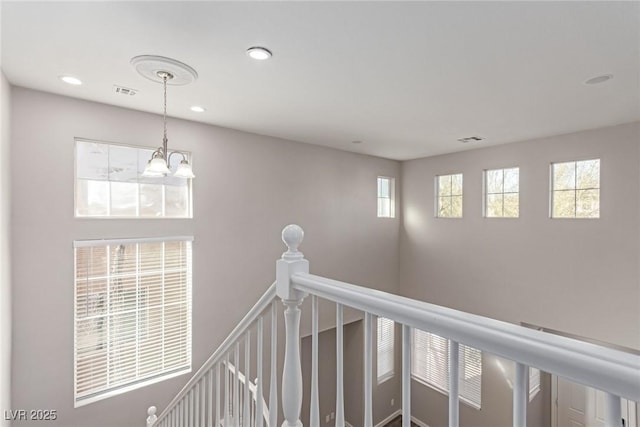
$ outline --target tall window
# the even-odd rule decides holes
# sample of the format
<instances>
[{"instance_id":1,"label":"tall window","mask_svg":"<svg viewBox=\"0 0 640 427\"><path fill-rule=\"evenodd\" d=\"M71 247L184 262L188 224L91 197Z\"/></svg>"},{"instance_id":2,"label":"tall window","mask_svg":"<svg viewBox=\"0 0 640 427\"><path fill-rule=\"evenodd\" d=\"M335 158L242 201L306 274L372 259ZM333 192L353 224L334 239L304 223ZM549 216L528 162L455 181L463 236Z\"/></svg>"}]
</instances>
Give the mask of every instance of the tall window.
<instances>
[{"instance_id":1,"label":"tall window","mask_svg":"<svg viewBox=\"0 0 640 427\"><path fill-rule=\"evenodd\" d=\"M449 390L449 340L429 332L413 329L412 356L411 374L414 379L444 394L448 394ZM482 356L479 350L467 346L459 345L459 391L461 400L480 410L481 401Z\"/></svg>"},{"instance_id":2,"label":"tall window","mask_svg":"<svg viewBox=\"0 0 640 427\"><path fill-rule=\"evenodd\" d=\"M377 319L377 381L380 383L394 376L394 322L389 319L381 317Z\"/></svg>"},{"instance_id":3,"label":"tall window","mask_svg":"<svg viewBox=\"0 0 640 427\"><path fill-rule=\"evenodd\" d=\"M377 185L378 217L391 218L395 217L395 179L388 177L377 177Z\"/></svg>"},{"instance_id":4,"label":"tall window","mask_svg":"<svg viewBox=\"0 0 640 427\"><path fill-rule=\"evenodd\" d=\"M191 237L177 237L175 238L81 241L74 242L75 264L74 390L76 407L191 371L191 298L192 272Z\"/></svg>"},{"instance_id":5,"label":"tall window","mask_svg":"<svg viewBox=\"0 0 640 427\"><path fill-rule=\"evenodd\" d=\"M485 170L485 216L491 218L515 218L519 217L519 167L514 168L491 170Z\"/></svg>"},{"instance_id":6,"label":"tall window","mask_svg":"<svg viewBox=\"0 0 640 427\"><path fill-rule=\"evenodd\" d=\"M460 172L459 174L436 176L436 190L437 194L436 201L437 205L436 216L442 218L461 218L463 213L462 196L463 198L463 176Z\"/></svg>"},{"instance_id":7,"label":"tall window","mask_svg":"<svg viewBox=\"0 0 640 427\"><path fill-rule=\"evenodd\" d=\"M169 176L158 178L141 176L145 166L153 153L153 149L81 140L76 140L76 180L75 213L76 217L144 217L191 218L191 185L188 179ZM170 169L174 172L182 158L175 156L171 158Z\"/></svg>"},{"instance_id":8,"label":"tall window","mask_svg":"<svg viewBox=\"0 0 640 427\"><path fill-rule=\"evenodd\" d=\"M552 188L551 207L551 218L599 218L600 214L599 208L600 194L600 159L565 162L561 163L553 163L551 169Z\"/></svg>"}]
</instances>

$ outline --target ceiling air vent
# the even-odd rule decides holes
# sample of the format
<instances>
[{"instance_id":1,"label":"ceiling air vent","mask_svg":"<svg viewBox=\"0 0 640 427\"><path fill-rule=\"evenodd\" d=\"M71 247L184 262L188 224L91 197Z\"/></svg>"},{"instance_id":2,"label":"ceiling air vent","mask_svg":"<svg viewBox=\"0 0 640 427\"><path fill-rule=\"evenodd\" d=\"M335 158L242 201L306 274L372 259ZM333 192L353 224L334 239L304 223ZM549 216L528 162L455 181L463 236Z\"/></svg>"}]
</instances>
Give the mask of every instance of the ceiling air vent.
<instances>
[{"instance_id":1,"label":"ceiling air vent","mask_svg":"<svg viewBox=\"0 0 640 427\"><path fill-rule=\"evenodd\" d=\"M476 136L470 136L472 137L467 137L458 139L458 141L463 143L476 142L482 141L484 138Z\"/></svg>"},{"instance_id":2,"label":"ceiling air vent","mask_svg":"<svg viewBox=\"0 0 640 427\"><path fill-rule=\"evenodd\" d=\"M119 94L132 96L136 94L137 90L116 85L114 85L115 93Z\"/></svg>"}]
</instances>

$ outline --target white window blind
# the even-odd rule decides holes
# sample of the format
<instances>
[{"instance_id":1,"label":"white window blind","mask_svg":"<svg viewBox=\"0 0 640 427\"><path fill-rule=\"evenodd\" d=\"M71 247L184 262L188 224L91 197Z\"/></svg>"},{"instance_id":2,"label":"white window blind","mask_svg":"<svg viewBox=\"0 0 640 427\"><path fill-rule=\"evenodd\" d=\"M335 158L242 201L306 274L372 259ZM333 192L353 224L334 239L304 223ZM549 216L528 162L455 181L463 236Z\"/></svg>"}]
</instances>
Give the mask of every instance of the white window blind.
<instances>
[{"instance_id":1,"label":"white window blind","mask_svg":"<svg viewBox=\"0 0 640 427\"><path fill-rule=\"evenodd\" d=\"M388 177L377 177L377 192L378 210L377 215L378 217L391 218L395 217L395 179Z\"/></svg>"},{"instance_id":2,"label":"white window blind","mask_svg":"<svg viewBox=\"0 0 640 427\"><path fill-rule=\"evenodd\" d=\"M377 381L380 383L389 378L393 377L394 373L394 323L392 320L385 318L377 318Z\"/></svg>"},{"instance_id":3,"label":"white window blind","mask_svg":"<svg viewBox=\"0 0 640 427\"><path fill-rule=\"evenodd\" d=\"M431 333L414 329L413 332L411 373L414 379L445 394L449 393L449 340ZM459 391L461 400L478 409L481 407L481 393L482 359L480 351L471 347L459 345Z\"/></svg>"},{"instance_id":4,"label":"white window blind","mask_svg":"<svg viewBox=\"0 0 640 427\"><path fill-rule=\"evenodd\" d=\"M176 237L166 239L95 241L78 241L74 243L75 263L75 291L74 386L76 407L174 376L189 372L191 368L191 325L192 237Z\"/></svg>"}]
</instances>

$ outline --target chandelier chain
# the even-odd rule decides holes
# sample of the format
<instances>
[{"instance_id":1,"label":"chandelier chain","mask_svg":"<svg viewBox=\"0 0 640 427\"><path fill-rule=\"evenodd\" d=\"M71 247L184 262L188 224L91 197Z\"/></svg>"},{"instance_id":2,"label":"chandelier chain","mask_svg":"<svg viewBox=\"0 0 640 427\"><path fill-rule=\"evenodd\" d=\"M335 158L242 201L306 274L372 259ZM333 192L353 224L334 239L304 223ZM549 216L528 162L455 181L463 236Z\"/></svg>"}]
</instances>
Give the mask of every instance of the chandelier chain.
<instances>
[{"instance_id":1,"label":"chandelier chain","mask_svg":"<svg viewBox=\"0 0 640 427\"><path fill-rule=\"evenodd\" d=\"M167 82L168 76L166 73L163 75L164 97L163 113L164 135L164 139L166 142L167 138L167 126L166 122L167 104ZM166 152L165 155L166 157Z\"/></svg>"}]
</instances>

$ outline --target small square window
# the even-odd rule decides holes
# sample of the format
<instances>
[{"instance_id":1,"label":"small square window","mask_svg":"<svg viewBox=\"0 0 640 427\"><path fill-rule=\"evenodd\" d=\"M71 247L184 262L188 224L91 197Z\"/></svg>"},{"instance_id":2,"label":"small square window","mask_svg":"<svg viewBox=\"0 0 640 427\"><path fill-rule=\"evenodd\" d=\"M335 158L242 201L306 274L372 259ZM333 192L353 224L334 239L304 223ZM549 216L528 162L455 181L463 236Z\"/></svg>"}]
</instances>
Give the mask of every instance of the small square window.
<instances>
[{"instance_id":1,"label":"small square window","mask_svg":"<svg viewBox=\"0 0 640 427\"><path fill-rule=\"evenodd\" d=\"M377 216L383 218L395 218L395 179L388 177L377 177L377 197L378 205Z\"/></svg>"},{"instance_id":2,"label":"small square window","mask_svg":"<svg viewBox=\"0 0 640 427\"><path fill-rule=\"evenodd\" d=\"M436 217L445 218L461 218L463 211L463 174L458 174L436 176L436 182L437 202Z\"/></svg>"},{"instance_id":3,"label":"small square window","mask_svg":"<svg viewBox=\"0 0 640 427\"><path fill-rule=\"evenodd\" d=\"M486 170L484 174L485 193L484 206L484 216L490 218L515 218L519 217L519 167L491 170Z\"/></svg>"},{"instance_id":4,"label":"small square window","mask_svg":"<svg viewBox=\"0 0 640 427\"><path fill-rule=\"evenodd\" d=\"M591 160L556 163L551 164L551 218L599 218L600 214L600 158Z\"/></svg>"}]
</instances>

